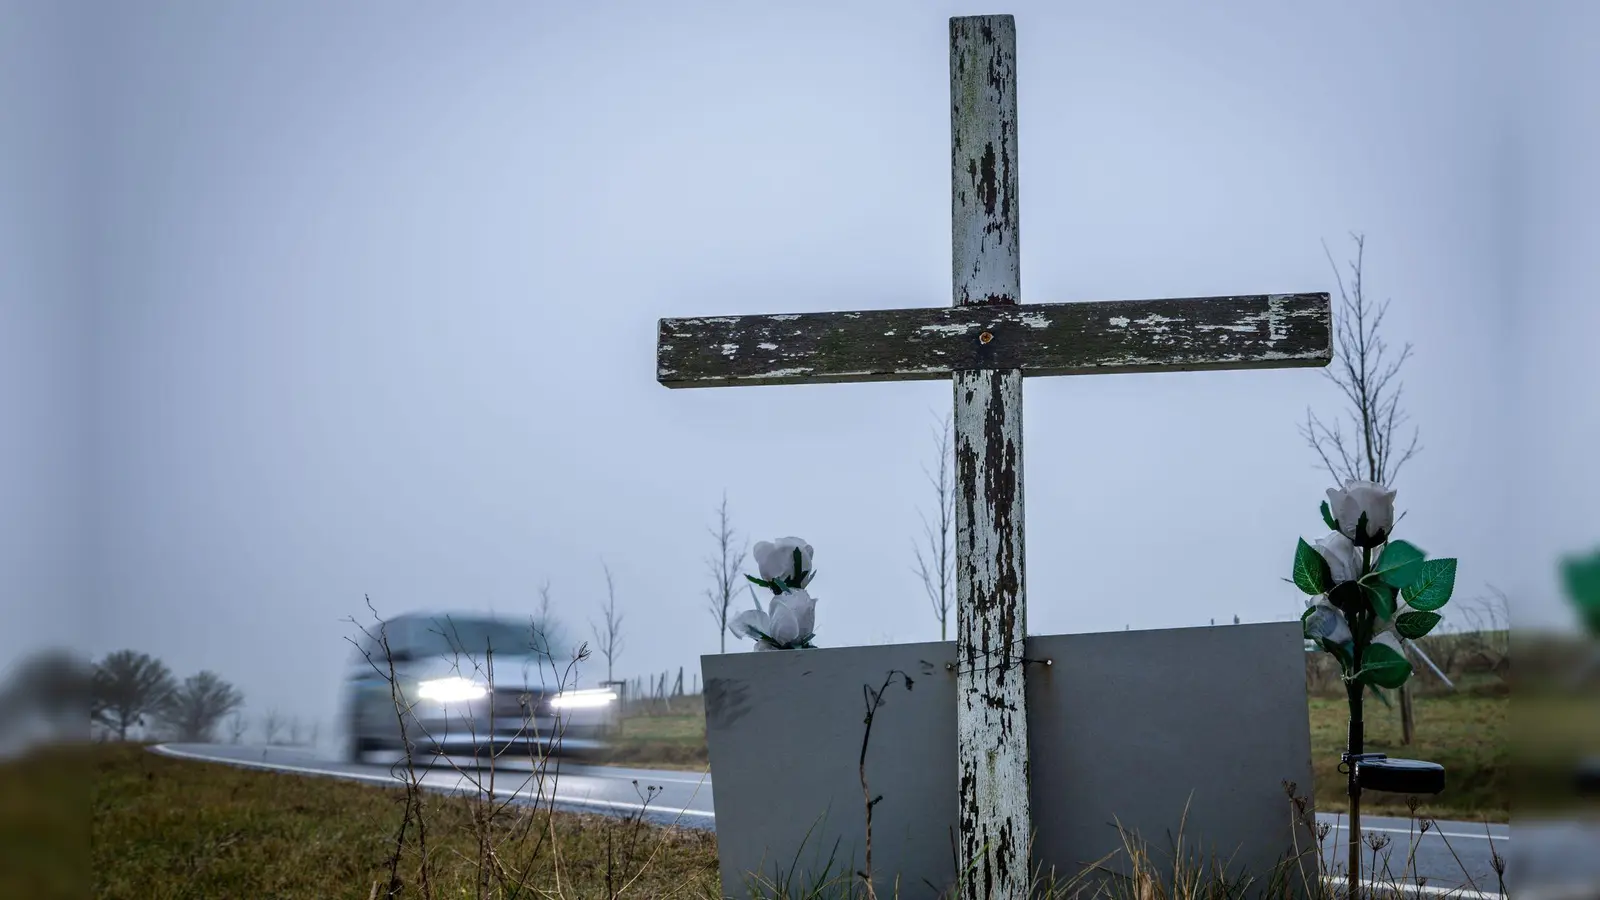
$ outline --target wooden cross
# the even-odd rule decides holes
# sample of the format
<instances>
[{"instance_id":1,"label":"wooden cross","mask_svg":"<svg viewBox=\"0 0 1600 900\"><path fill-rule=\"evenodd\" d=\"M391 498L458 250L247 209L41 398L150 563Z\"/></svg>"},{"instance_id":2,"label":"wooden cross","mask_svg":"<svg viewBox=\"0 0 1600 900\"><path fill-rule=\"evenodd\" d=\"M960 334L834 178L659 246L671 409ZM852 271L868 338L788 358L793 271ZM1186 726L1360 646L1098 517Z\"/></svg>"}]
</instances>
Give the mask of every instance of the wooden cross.
<instances>
[{"instance_id":1,"label":"wooden cross","mask_svg":"<svg viewBox=\"0 0 1600 900\"><path fill-rule=\"evenodd\" d=\"M957 483L956 516L959 839L965 871L961 894L968 898L1023 898L1030 882L1029 765L1022 658L1025 629L1022 467L1022 390L1023 376L1324 366L1330 361L1331 310L1327 293L1020 305L1015 20L1004 15L950 19L953 299L952 307L660 320L658 343L658 382L671 388L952 379Z\"/></svg>"}]
</instances>

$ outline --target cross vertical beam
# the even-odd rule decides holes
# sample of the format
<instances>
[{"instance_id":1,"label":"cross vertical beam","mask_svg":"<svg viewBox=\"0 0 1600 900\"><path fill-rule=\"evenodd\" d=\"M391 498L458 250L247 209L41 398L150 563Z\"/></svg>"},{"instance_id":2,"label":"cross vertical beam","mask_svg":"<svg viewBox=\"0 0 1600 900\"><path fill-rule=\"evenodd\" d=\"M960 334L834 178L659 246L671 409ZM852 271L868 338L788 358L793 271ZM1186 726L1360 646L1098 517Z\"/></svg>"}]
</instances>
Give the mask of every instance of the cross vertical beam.
<instances>
[{"instance_id":1,"label":"cross vertical beam","mask_svg":"<svg viewBox=\"0 0 1600 900\"><path fill-rule=\"evenodd\" d=\"M1015 368L960 369L953 373L956 474L956 528L959 833L962 897L977 900L1021 900L1028 895L1031 834L1028 747L1022 660L1025 632L1022 425L1023 371ZM953 300L955 307L1016 305L1020 299L1015 23L1010 15L950 19ZM978 342L992 346L997 336L984 331Z\"/></svg>"}]
</instances>

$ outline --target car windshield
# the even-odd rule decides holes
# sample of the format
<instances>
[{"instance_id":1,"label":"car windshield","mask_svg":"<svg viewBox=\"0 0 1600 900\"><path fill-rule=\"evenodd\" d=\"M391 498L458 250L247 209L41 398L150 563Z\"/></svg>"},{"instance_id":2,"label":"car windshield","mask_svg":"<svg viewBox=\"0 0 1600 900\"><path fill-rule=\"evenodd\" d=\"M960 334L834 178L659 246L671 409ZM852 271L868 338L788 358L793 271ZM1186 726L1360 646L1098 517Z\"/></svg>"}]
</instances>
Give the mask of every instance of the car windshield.
<instances>
[{"instance_id":1,"label":"car windshield","mask_svg":"<svg viewBox=\"0 0 1600 900\"><path fill-rule=\"evenodd\" d=\"M531 623L500 619L477 619L453 617L429 619L421 634L416 635L417 650L426 655L484 657L486 650L498 656L545 655L549 649L543 635L536 633Z\"/></svg>"}]
</instances>

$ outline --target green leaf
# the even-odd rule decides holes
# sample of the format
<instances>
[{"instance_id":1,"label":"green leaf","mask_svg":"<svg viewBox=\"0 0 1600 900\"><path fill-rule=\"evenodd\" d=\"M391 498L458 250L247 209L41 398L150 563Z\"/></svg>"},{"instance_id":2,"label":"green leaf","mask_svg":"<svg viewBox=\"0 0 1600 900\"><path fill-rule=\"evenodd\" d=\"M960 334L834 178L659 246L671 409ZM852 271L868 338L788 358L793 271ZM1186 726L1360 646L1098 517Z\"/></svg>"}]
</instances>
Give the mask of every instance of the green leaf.
<instances>
[{"instance_id":1,"label":"green leaf","mask_svg":"<svg viewBox=\"0 0 1600 900\"><path fill-rule=\"evenodd\" d=\"M1402 655L1386 645L1374 643L1365 648L1362 668L1357 674L1357 680L1364 684L1393 689L1399 689L1412 674L1412 666Z\"/></svg>"},{"instance_id":2,"label":"green leaf","mask_svg":"<svg viewBox=\"0 0 1600 900\"><path fill-rule=\"evenodd\" d=\"M1377 620L1386 620L1394 616L1396 606L1394 592L1391 588L1381 583L1362 583L1360 587L1365 598L1372 609Z\"/></svg>"},{"instance_id":3,"label":"green leaf","mask_svg":"<svg viewBox=\"0 0 1600 900\"><path fill-rule=\"evenodd\" d=\"M1319 644L1323 650L1333 656L1339 664L1342 672L1348 673L1352 662L1350 654L1345 646L1326 640L1319 640Z\"/></svg>"},{"instance_id":4,"label":"green leaf","mask_svg":"<svg viewBox=\"0 0 1600 900\"><path fill-rule=\"evenodd\" d=\"M1378 579L1395 588L1405 588L1417 580L1421 573L1424 560L1424 552L1406 541L1395 541L1385 545L1369 577Z\"/></svg>"},{"instance_id":5,"label":"green leaf","mask_svg":"<svg viewBox=\"0 0 1600 900\"><path fill-rule=\"evenodd\" d=\"M1349 617L1361 609L1361 601L1364 595L1364 586L1354 582L1341 582L1333 587L1327 594L1329 601Z\"/></svg>"},{"instance_id":6,"label":"green leaf","mask_svg":"<svg viewBox=\"0 0 1600 900\"><path fill-rule=\"evenodd\" d=\"M1432 611L1440 608L1449 600L1453 592L1457 566L1457 562L1454 558L1425 560L1417 579L1403 589L1404 600L1413 608L1420 611Z\"/></svg>"},{"instance_id":7,"label":"green leaf","mask_svg":"<svg viewBox=\"0 0 1600 900\"><path fill-rule=\"evenodd\" d=\"M1330 530L1339 531L1337 521L1332 515L1328 502L1324 500L1320 505L1320 512L1323 520Z\"/></svg>"},{"instance_id":8,"label":"green leaf","mask_svg":"<svg viewBox=\"0 0 1600 900\"><path fill-rule=\"evenodd\" d=\"M1589 631L1600 637L1600 550L1586 557L1572 556L1562 561L1562 582L1568 596L1577 609L1580 619Z\"/></svg>"},{"instance_id":9,"label":"green leaf","mask_svg":"<svg viewBox=\"0 0 1600 900\"><path fill-rule=\"evenodd\" d=\"M1326 562L1318 552L1303 539L1299 539L1294 560L1293 575L1294 582L1305 594L1314 595L1326 593L1332 586L1331 572Z\"/></svg>"},{"instance_id":10,"label":"green leaf","mask_svg":"<svg viewBox=\"0 0 1600 900\"><path fill-rule=\"evenodd\" d=\"M1591 607L1600 605L1600 550L1589 556L1570 556L1563 559L1561 565L1562 584L1569 597L1581 607Z\"/></svg>"},{"instance_id":11,"label":"green leaf","mask_svg":"<svg viewBox=\"0 0 1600 900\"><path fill-rule=\"evenodd\" d=\"M1402 637L1408 640L1415 640L1427 635L1443 618L1438 613L1425 611L1401 613L1396 621L1396 631Z\"/></svg>"},{"instance_id":12,"label":"green leaf","mask_svg":"<svg viewBox=\"0 0 1600 900\"><path fill-rule=\"evenodd\" d=\"M1385 692L1376 685L1368 684L1368 690L1387 708L1392 708L1391 701Z\"/></svg>"},{"instance_id":13,"label":"green leaf","mask_svg":"<svg viewBox=\"0 0 1600 900\"><path fill-rule=\"evenodd\" d=\"M770 590L776 590L775 586L772 582L761 579L754 576L745 575L748 581L749 581L755 585L766 588Z\"/></svg>"}]
</instances>

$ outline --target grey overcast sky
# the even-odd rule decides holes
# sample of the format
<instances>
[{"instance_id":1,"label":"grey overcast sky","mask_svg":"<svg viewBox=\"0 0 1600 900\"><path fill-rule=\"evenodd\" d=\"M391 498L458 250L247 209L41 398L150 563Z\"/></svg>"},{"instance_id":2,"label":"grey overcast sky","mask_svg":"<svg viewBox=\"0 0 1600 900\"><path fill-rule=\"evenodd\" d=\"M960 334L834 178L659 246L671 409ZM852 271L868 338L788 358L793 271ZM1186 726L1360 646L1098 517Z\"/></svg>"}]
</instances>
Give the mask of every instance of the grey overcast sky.
<instances>
[{"instance_id":1,"label":"grey overcast sky","mask_svg":"<svg viewBox=\"0 0 1600 900\"><path fill-rule=\"evenodd\" d=\"M1321 241L1343 262L1352 229L1368 235L1367 287L1392 301L1388 338L1416 344L1405 387L1426 448L1398 479L1406 538L1461 561L1459 596L1506 589L1519 623L1566 621L1553 576L1555 555L1599 544L1597 335L1600 3L1106 3L506 3L58 3L5 0L0 40L0 303L0 447L6 619L0 654L66 643L92 655L127 646L161 655L180 675L212 667L244 688L250 707L331 716L352 616L427 608L528 613L544 578L569 629L587 631L612 566L626 619L622 674L691 666L719 643L702 597L711 511L726 490L737 529L755 539L799 534L817 547L818 642L835 645L936 639L938 630L910 568L934 420L952 400L941 383L668 391L654 381L655 320L662 316L936 306L950 303L947 17L1008 11L1018 19L1023 300L1045 302L1335 289ZM1322 531L1316 507L1329 481L1295 430L1309 405L1329 415L1339 398L1317 370L1033 379L1025 392L1029 631L1050 633L1290 619L1303 608L1286 575L1295 539Z\"/></svg>"}]
</instances>

